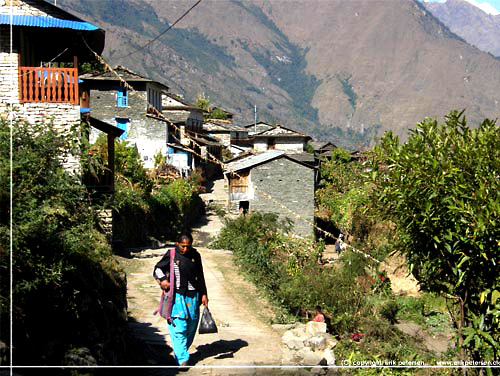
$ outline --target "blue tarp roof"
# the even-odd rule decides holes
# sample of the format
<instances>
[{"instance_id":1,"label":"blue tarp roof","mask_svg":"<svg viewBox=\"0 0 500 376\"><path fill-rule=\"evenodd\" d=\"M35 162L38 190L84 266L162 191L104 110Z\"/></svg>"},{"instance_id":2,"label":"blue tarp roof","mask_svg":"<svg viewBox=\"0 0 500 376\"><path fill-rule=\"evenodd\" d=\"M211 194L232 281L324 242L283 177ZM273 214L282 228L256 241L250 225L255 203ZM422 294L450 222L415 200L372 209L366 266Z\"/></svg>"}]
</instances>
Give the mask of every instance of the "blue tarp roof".
<instances>
[{"instance_id":1,"label":"blue tarp roof","mask_svg":"<svg viewBox=\"0 0 500 376\"><path fill-rule=\"evenodd\" d=\"M16 26L42 27L47 28L64 28L77 30L92 31L100 29L92 24L86 22L65 20L51 17L39 16L34 16L12 15L12 24ZM10 25L11 21L10 15L0 15L0 24L6 24Z\"/></svg>"}]
</instances>

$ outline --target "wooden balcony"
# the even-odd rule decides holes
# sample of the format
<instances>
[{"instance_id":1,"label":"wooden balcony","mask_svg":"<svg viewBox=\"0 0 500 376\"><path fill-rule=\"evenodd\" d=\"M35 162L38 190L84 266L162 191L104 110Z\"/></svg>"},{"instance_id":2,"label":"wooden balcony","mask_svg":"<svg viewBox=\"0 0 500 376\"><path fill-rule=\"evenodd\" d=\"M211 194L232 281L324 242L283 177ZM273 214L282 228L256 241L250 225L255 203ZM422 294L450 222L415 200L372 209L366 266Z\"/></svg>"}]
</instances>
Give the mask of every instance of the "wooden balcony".
<instances>
[{"instance_id":1,"label":"wooden balcony","mask_svg":"<svg viewBox=\"0 0 500 376\"><path fill-rule=\"evenodd\" d=\"M55 103L69 103L75 105L79 105L78 79L78 72L77 68L55 68L33 67L23 67L19 66L19 95L20 103L42 102Z\"/></svg>"},{"instance_id":2,"label":"wooden balcony","mask_svg":"<svg viewBox=\"0 0 500 376\"><path fill-rule=\"evenodd\" d=\"M252 138L239 138L237 139L232 139L230 140L230 144L244 147L253 146L254 142L254 139Z\"/></svg>"},{"instance_id":3,"label":"wooden balcony","mask_svg":"<svg viewBox=\"0 0 500 376\"><path fill-rule=\"evenodd\" d=\"M230 193L248 193L248 185L242 185L244 184L238 185L234 184L230 184L230 190L229 188Z\"/></svg>"}]
</instances>

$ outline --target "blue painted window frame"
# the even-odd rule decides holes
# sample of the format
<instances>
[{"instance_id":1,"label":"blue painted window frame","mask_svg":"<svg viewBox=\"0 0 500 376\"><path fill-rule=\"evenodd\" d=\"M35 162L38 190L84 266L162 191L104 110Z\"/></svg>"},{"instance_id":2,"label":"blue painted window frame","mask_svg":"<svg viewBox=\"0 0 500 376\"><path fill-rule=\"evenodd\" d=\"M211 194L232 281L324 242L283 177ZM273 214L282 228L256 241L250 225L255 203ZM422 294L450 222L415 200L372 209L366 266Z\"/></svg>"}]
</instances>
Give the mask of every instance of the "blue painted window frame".
<instances>
[{"instance_id":1,"label":"blue painted window frame","mask_svg":"<svg viewBox=\"0 0 500 376\"><path fill-rule=\"evenodd\" d=\"M128 92L126 88L124 87L122 87L118 89L117 94L117 107L128 107Z\"/></svg>"}]
</instances>

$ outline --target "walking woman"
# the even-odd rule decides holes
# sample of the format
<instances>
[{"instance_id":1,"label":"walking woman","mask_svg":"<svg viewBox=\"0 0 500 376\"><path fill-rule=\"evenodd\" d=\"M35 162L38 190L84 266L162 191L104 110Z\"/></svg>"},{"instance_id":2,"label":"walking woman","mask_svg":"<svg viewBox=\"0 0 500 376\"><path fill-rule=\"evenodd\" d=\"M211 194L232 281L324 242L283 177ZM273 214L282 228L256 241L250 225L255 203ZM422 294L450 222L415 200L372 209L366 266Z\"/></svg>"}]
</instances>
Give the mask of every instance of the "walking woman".
<instances>
[{"instance_id":1,"label":"walking woman","mask_svg":"<svg viewBox=\"0 0 500 376\"><path fill-rule=\"evenodd\" d=\"M200 316L199 312L200 303L208 307L208 299L201 258L200 254L196 249L192 247L193 239L190 234L184 234L178 238L175 249L174 264L174 288L172 312L171 315L173 321L168 323L168 328L172 343L175 356L179 365L184 366L188 366L189 356L188 350L194 339ZM153 273L154 277L160 285L163 290L167 291L171 288L170 283L170 249L155 266Z\"/></svg>"}]
</instances>

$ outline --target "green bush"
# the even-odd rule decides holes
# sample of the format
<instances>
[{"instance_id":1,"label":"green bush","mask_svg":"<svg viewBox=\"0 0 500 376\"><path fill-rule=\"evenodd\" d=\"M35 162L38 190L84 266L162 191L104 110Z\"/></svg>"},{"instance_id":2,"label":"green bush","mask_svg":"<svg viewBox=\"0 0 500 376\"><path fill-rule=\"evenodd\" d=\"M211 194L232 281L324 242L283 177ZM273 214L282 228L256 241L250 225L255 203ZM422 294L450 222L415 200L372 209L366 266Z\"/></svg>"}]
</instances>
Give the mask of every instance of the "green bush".
<instances>
[{"instance_id":1,"label":"green bush","mask_svg":"<svg viewBox=\"0 0 500 376\"><path fill-rule=\"evenodd\" d=\"M189 230L191 225L198 217L203 204L197 192L197 187L185 180L180 179L171 183L165 184L149 193L141 187L120 183L116 184L114 198L112 206L116 214L114 218L114 237L129 246L150 245L152 238L163 241L175 239L178 234Z\"/></svg>"},{"instance_id":2,"label":"green bush","mask_svg":"<svg viewBox=\"0 0 500 376\"><path fill-rule=\"evenodd\" d=\"M380 313L382 317L386 319L392 324L398 323L397 322L397 316L400 308L396 300L391 299L382 305L380 309Z\"/></svg>"},{"instance_id":3,"label":"green bush","mask_svg":"<svg viewBox=\"0 0 500 376\"><path fill-rule=\"evenodd\" d=\"M475 129L468 128L463 112L452 111L441 125L434 119L427 118L414 129L406 143L402 143L391 133L385 134L375 152L372 166L373 198L382 214L396 224L401 238L404 242L403 251L408 264L423 291L433 292L447 297L451 316L457 329L458 346L461 350L461 361L470 358L477 360L497 359L500 351L500 266L496 261L499 253L500 221L500 129L493 121L486 119Z\"/></svg>"},{"instance_id":4,"label":"green bush","mask_svg":"<svg viewBox=\"0 0 500 376\"><path fill-rule=\"evenodd\" d=\"M153 181L149 177L146 170L143 166L143 163L136 147L131 145L126 141L115 140L115 173L125 179L130 184L137 185L146 192L150 192L153 187Z\"/></svg>"},{"instance_id":5,"label":"green bush","mask_svg":"<svg viewBox=\"0 0 500 376\"><path fill-rule=\"evenodd\" d=\"M258 212L231 220L227 220L214 246L232 250L236 261L242 268L260 286L264 288L274 301L283 307L291 314L296 316L308 310L313 310L316 305L321 304L325 313L332 315L332 325L337 332L347 332L356 328L360 311L363 304L362 293L356 282L356 275L349 270L324 269L318 264L325 244L290 238L285 235L290 226L289 221L281 222L275 214Z\"/></svg>"},{"instance_id":6,"label":"green bush","mask_svg":"<svg viewBox=\"0 0 500 376\"><path fill-rule=\"evenodd\" d=\"M62 166L62 160L71 154L76 155L81 151L73 141L77 139L77 132L62 133L49 124L39 124L29 125L15 122L12 126L12 181L10 181L9 155L10 137L9 124L0 119L0 203L2 210L0 229L0 266L3 274L9 270L10 240L12 240L12 274L15 282L12 290L13 302L13 328L15 364L60 364L65 352L74 347L87 347L100 363L124 360L124 349L122 345L126 330L126 287L121 271L113 259L111 250L103 234L97 230L97 219L84 186L80 182L78 176L68 173ZM1 288L1 316L2 328L8 320L7 295L10 289L5 274L0 278ZM2 330L0 334L3 342L8 343L7 331ZM94 328L97 335L92 338L89 334ZM12 214L12 233L8 230ZM14 195L10 198L10 182ZM10 213L9 199L13 199ZM114 352L115 356L113 361L109 354ZM97 302L107 302L105 306ZM98 352L98 342L102 348Z\"/></svg>"}]
</instances>

